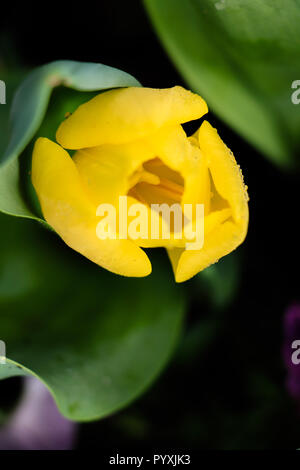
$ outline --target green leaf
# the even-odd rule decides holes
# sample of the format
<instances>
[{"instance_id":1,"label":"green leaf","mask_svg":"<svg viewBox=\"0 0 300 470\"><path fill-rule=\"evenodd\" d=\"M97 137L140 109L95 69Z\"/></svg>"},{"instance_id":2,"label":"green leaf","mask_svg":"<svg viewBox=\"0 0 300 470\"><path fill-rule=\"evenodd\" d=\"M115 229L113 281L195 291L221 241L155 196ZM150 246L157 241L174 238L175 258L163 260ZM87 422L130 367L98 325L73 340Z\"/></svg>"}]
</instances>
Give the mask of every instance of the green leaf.
<instances>
[{"instance_id":1,"label":"green leaf","mask_svg":"<svg viewBox=\"0 0 300 470\"><path fill-rule=\"evenodd\" d=\"M4 67L0 65L0 78L4 81L5 85L6 104L0 105L0 127L1 131L0 136L0 157L4 152L8 142L8 138L10 129L9 124L9 107L8 103L11 103L16 89L25 75L23 70L15 68L11 70Z\"/></svg>"},{"instance_id":2,"label":"green leaf","mask_svg":"<svg viewBox=\"0 0 300 470\"><path fill-rule=\"evenodd\" d=\"M57 61L38 68L27 77L16 92L11 110L11 138L5 151L0 160L0 211L7 214L40 220L32 211L27 204L22 191L20 181L20 170L18 158L36 133L44 119L51 93L54 87L61 85L80 91L98 91L117 87L140 86L139 82L129 74L114 68L100 64L75 62L76 61Z\"/></svg>"},{"instance_id":3,"label":"green leaf","mask_svg":"<svg viewBox=\"0 0 300 470\"><path fill-rule=\"evenodd\" d=\"M43 229L40 225L1 214L0 223L5 230L0 230L1 259L0 268L0 338L6 343L7 364L0 364L0 378L29 374L35 375L47 385L54 397L61 412L68 418L79 421L101 418L125 406L142 393L154 380L167 362L174 347L181 328L184 306L183 289L173 281L168 263L162 265L159 251L153 274L147 278L140 279L126 278L112 274L87 261L58 241L54 233Z\"/></svg>"},{"instance_id":4,"label":"green leaf","mask_svg":"<svg viewBox=\"0 0 300 470\"><path fill-rule=\"evenodd\" d=\"M161 39L174 62L191 88L202 95L207 101L210 108L243 136L280 166L288 166L293 164L300 147L300 105L292 104L292 83L300 77L300 37L299 33L300 11L300 0L163 0L144 0L146 6Z\"/></svg>"}]
</instances>

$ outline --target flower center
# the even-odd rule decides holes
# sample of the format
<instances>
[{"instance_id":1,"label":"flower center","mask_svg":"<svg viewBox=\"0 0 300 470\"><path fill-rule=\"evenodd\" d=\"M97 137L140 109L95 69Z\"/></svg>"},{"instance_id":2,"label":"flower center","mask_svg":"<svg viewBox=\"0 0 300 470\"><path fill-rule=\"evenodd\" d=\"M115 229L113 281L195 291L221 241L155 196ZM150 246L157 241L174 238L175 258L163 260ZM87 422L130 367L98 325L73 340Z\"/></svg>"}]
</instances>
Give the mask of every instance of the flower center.
<instances>
[{"instance_id":1,"label":"flower center","mask_svg":"<svg viewBox=\"0 0 300 470\"><path fill-rule=\"evenodd\" d=\"M169 205L176 203L181 203L181 201L184 189L184 181L181 175L167 166L157 157L146 162L130 176L130 188L128 192L128 195L133 197L142 203L148 205L165 203Z\"/></svg>"}]
</instances>

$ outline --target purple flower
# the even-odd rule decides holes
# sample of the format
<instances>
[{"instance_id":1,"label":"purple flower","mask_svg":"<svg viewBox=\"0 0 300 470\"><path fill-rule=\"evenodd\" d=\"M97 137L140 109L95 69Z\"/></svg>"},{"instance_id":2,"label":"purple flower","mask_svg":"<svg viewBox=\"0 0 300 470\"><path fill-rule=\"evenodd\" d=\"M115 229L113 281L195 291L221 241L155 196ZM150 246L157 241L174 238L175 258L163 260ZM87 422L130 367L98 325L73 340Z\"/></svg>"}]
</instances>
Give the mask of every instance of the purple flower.
<instances>
[{"instance_id":1,"label":"purple flower","mask_svg":"<svg viewBox=\"0 0 300 470\"><path fill-rule=\"evenodd\" d=\"M38 380L32 377L26 377L24 380L24 389L23 396L19 405L9 421L0 431L0 450L67 450L72 448L74 442L77 429L77 425L63 417L59 412L53 399L46 387Z\"/></svg>"},{"instance_id":2,"label":"purple flower","mask_svg":"<svg viewBox=\"0 0 300 470\"><path fill-rule=\"evenodd\" d=\"M290 306L286 312L284 319L284 341L283 350L284 362L287 369L287 373L286 386L289 393L300 405L300 363L296 363L300 361L300 303L295 303Z\"/></svg>"}]
</instances>

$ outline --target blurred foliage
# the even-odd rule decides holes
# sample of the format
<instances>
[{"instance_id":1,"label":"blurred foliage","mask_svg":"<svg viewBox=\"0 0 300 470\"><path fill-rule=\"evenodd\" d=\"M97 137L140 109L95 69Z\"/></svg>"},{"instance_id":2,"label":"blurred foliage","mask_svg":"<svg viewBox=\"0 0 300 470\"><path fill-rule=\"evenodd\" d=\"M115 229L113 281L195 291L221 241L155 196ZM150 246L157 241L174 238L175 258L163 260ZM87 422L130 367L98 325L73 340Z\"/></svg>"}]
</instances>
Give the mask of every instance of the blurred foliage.
<instances>
[{"instance_id":1,"label":"blurred foliage","mask_svg":"<svg viewBox=\"0 0 300 470\"><path fill-rule=\"evenodd\" d=\"M45 224L45 222L34 214L28 206L21 189L20 180L20 172L18 159L41 125L47 109L51 93L54 87L63 85L79 91L88 91L101 90L123 86L139 86L139 82L135 78L123 71L101 64L72 61L57 61L37 68L28 75L15 92L10 114L11 122L11 135L4 154L0 156L0 211L15 216L37 219Z\"/></svg>"},{"instance_id":2,"label":"blurred foliage","mask_svg":"<svg viewBox=\"0 0 300 470\"><path fill-rule=\"evenodd\" d=\"M2 156L4 152L7 145L10 133L10 124L9 120L10 104L12 101L15 90L21 81L24 75L24 71L17 69L9 69L0 64L0 79L4 81L6 86L6 105L0 105L0 127L1 131L0 138L0 156Z\"/></svg>"},{"instance_id":3,"label":"blurred foliage","mask_svg":"<svg viewBox=\"0 0 300 470\"><path fill-rule=\"evenodd\" d=\"M300 116L299 107L291 102L293 80L300 79L300 62L299 58L300 44L299 26L300 18L300 0L163 0L144 0L147 9L161 39L172 59L191 88L202 95L209 102L209 107L244 137L275 162L285 168L294 164L300 151Z\"/></svg>"},{"instance_id":4,"label":"blurred foliage","mask_svg":"<svg viewBox=\"0 0 300 470\"><path fill-rule=\"evenodd\" d=\"M209 299L213 308L219 309L223 309L229 306L234 299L238 291L241 274L241 265L242 259L241 252L242 248L240 248L221 259L217 262L198 274L194 279L193 282L194 291L198 293L198 300Z\"/></svg>"},{"instance_id":5,"label":"blurred foliage","mask_svg":"<svg viewBox=\"0 0 300 470\"><path fill-rule=\"evenodd\" d=\"M84 425L81 429L79 444L80 448L96 448L100 441L104 453L115 447L128 448L133 444L151 452L154 444L156 448L175 448L204 450L261 449L292 449L299 445L299 419L280 382L270 366L267 370L260 360L261 349L255 347L257 353L250 348L253 329L249 329L249 335L234 327L232 315L228 314L227 320L214 336L209 338L205 350L201 347L190 356L182 357L182 343L194 329L194 325L189 326L175 357L163 376L145 396L130 407L100 424L94 423ZM245 353L236 354L242 350L237 347L236 334L243 336ZM272 358L278 367L277 351L271 350L267 359L271 365Z\"/></svg>"},{"instance_id":6,"label":"blurred foliage","mask_svg":"<svg viewBox=\"0 0 300 470\"><path fill-rule=\"evenodd\" d=\"M6 342L8 362L0 368L1 378L32 372L40 377L52 391L63 414L74 420L88 420L102 417L126 405L147 388L165 364L173 348L180 330L184 308L183 291L173 282L167 260L162 264L158 252L153 274L145 279L129 279L111 274L79 256L64 245L56 235L31 222L2 215L0 237L1 254L0 271L0 306L1 314L0 337ZM11 359L22 365L15 364Z\"/></svg>"}]
</instances>

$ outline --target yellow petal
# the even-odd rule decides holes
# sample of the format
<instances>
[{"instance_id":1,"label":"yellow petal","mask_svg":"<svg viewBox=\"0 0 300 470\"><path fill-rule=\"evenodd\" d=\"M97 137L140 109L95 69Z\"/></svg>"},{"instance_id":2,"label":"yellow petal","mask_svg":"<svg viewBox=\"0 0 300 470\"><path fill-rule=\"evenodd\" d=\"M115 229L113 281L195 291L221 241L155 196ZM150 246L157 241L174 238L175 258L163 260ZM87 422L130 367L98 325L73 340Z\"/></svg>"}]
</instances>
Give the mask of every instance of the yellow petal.
<instances>
[{"instance_id":1,"label":"yellow petal","mask_svg":"<svg viewBox=\"0 0 300 470\"><path fill-rule=\"evenodd\" d=\"M170 233L170 238L163 238L162 235L164 229L166 234L169 234L169 225L165 222L160 214L156 212L147 205L144 205L143 212L145 215L139 218L147 229L143 235L143 237L135 237L133 241L139 246L145 248L168 247L173 247L178 245L181 241L176 240L173 233ZM135 204L142 205L140 201L132 197L128 196L127 198L127 202L128 212ZM152 238L153 232L151 232L151 220L156 220L157 227L159 227L158 234L158 238ZM130 224L136 216L132 217L128 216L128 229L130 226ZM128 230L128 238L130 238L130 233Z\"/></svg>"},{"instance_id":2,"label":"yellow petal","mask_svg":"<svg viewBox=\"0 0 300 470\"><path fill-rule=\"evenodd\" d=\"M112 204L118 209L118 199L120 195L126 195L133 186L138 182L141 175L143 179L138 185L138 194L134 195L133 189L129 194L133 197L128 198L128 209L130 205L130 199L132 203L139 202L135 198L147 205L148 219L154 212L148 207L150 203L159 204L165 202L171 205L176 201L171 199L176 196L177 187L182 189L182 174L185 180L182 200L188 204L205 203L205 209L209 209L210 181L207 166L204 158L201 154L198 143L196 147L191 145L182 127L178 126L164 127L152 135L126 144L114 145L106 145L78 150L73 157L86 190L96 205L104 202ZM167 247L184 246L186 239L179 240L171 233L169 238L151 239L150 230L147 237L135 239L135 243L142 247L150 247L163 246Z\"/></svg>"},{"instance_id":3,"label":"yellow petal","mask_svg":"<svg viewBox=\"0 0 300 470\"><path fill-rule=\"evenodd\" d=\"M244 233L240 226L237 225L230 221L228 221L220 225L205 239L203 248L197 251L180 249L168 250L168 254L172 264L176 282L184 282L212 264L216 262L222 257L233 251L244 239Z\"/></svg>"},{"instance_id":4,"label":"yellow petal","mask_svg":"<svg viewBox=\"0 0 300 470\"><path fill-rule=\"evenodd\" d=\"M154 132L163 126L168 126L186 122L200 118L208 111L205 101L199 96L181 87L177 86L169 89L156 89L137 87L115 89L100 94L81 106L60 125L56 135L57 140L64 148L75 149L97 146L104 144L120 144L141 138Z\"/></svg>"},{"instance_id":5,"label":"yellow petal","mask_svg":"<svg viewBox=\"0 0 300 470\"><path fill-rule=\"evenodd\" d=\"M204 211L205 215L208 215L210 208L211 188L209 172L206 160L200 150L198 142L193 138L189 138L190 156L185 165L185 170L182 171L185 175L185 188L182 200L182 204L204 204Z\"/></svg>"},{"instance_id":6,"label":"yellow petal","mask_svg":"<svg viewBox=\"0 0 300 470\"><path fill-rule=\"evenodd\" d=\"M168 254L171 261L177 283L182 282L190 278L232 251L244 241L247 232L248 222L248 197L241 172L231 152L222 141L218 135L216 130L212 128L208 122L204 122L197 133L201 152L204 156L211 174L214 186L220 198L227 202L224 208L220 203L220 210L211 212L205 219L204 245L201 250L186 250L182 248L168 249Z\"/></svg>"},{"instance_id":7,"label":"yellow petal","mask_svg":"<svg viewBox=\"0 0 300 470\"><path fill-rule=\"evenodd\" d=\"M181 126L164 127L150 136L124 144L114 145L108 144L90 148L81 149L76 152L73 158L86 189L90 196L97 205L102 202L115 204L119 195L125 195L131 187L135 185L135 177L137 172L143 163L149 162L157 157L162 160L165 165L181 174L185 178L195 179L196 169L199 165L195 160L192 154L192 148ZM147 170L147 163L144 169ZM154 171L150 168L149 172ZM151 168L153 164L149 163Z\"/></svg>"},{"instance_id":8,"label":"yellow petal","mask_svg":"<svg viewBox=\"0 0 300 470\"><path fill-rule=\"evenodd\" d=\"M65 242L69 246L97 264L115 273L127 276L134 276L139 277L148 275L151 271L151 264L145 252L130 240L100 240L96 234L96 229L99 219L96 215L96 207L83 188L77 168L67 152L58 145L45 138L41 138L36 141L33 154L32 171L32 180L40 202L44 216L47 221L61 237Z\"/></svg>"},{"instance_id":9,"label":"yellow petal","mask_svg":"<svg viewBox=\"0 0 300 470\"><path fill-rule=\"evenodd\" d=\"M149 159L154 158L155 154L154 150L149 146L149 149L141 140L127 144L119 145L106 145L78 150L75 154L73 158L78 170L86 190L97 206L102 203L118 204L118 196L127 194L130 187L131 182L130 178L143 162Z\"/></svg>"},{"instance_id":10,"label":"yellow petal","mask_svg":"<svg viewBox=\"0 0 300 470\"><path fill-rule=\"evenodd\" d=\"M227 200L232 209L235 222L247 225L248 221L248 199L247 190L244 184L241 171L232 153L220 138L216 130L206 121L204 121L198 132L199 142L200 148L205 158L212 177L213 182L217 191L222 198Z\"/></svg>"}]
</instances>

